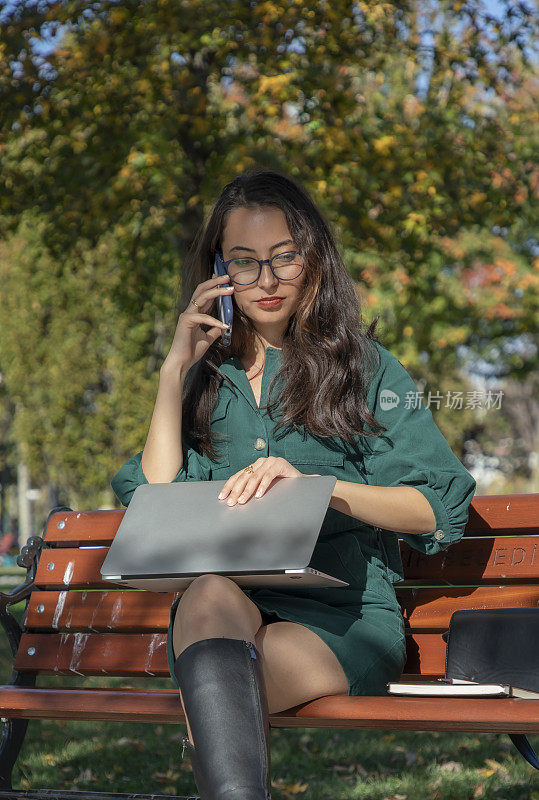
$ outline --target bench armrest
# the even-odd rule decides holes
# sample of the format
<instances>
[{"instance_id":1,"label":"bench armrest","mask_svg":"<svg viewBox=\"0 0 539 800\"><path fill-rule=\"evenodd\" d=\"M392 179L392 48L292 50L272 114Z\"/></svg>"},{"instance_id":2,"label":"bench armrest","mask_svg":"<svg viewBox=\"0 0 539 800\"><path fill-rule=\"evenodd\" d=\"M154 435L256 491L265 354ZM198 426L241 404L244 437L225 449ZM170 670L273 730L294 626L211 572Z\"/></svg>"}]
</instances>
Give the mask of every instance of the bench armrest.
<instances>
[{"instance_id":1,"label":"bench armrest","mask_svg":"<svg viewBox=\"0 0 539 800\"><path fill-rule=\"evenodd\" d=\"M27 569L27 574L24 582L7 593L0 592L0 620L6 632L14 658L17 653L22 633L22 629L18 621L9 611L9 606L17 603L24 599L29 597L34 587L35 576L39 559L43 544L43 537L33 536L27 540L27 544L23 546L17 559L18 565Z\"/></svg>"}]
</instances>

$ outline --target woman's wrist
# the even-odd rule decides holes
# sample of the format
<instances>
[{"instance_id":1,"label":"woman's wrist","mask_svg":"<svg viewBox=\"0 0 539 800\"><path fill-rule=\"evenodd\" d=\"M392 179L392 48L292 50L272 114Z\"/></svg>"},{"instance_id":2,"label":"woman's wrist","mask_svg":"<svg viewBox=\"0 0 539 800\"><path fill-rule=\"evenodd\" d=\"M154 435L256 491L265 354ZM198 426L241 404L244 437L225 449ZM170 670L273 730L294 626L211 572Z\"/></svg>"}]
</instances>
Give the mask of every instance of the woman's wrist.
<instances>
[{"instance_id":1,"label":"woman's wrist","mask_svg":"<svg viewBox=\"0 0 539 800\"><path fill-rule=\"evenodd\" d=\"M182 362L177 361L173 359L169 359L167 356L160 368L160 376L166 380L174 379L183 382L188 371L189 367Z\"/></svg>"}]
</instances>

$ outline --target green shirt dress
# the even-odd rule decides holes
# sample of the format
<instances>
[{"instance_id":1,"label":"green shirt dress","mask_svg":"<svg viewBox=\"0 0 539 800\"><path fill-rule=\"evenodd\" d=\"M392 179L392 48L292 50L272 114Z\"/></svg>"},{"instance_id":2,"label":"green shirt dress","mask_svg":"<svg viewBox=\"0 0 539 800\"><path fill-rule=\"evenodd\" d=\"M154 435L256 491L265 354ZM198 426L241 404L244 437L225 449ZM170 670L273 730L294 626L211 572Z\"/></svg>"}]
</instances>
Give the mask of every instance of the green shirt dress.
<instances>
[{"instance_id":1,"label":"green shirt dress","mask_svg":"<svg viewBox=\"0 0 539 800\"><path fill-rule=\"evenodd\" d=\"M263 624L284 619L304 625L320 636L336 655L348 679L348 695L386 695L388 681L399 681L406 659L404 622L393 585L404 579L398 541L399 537L424 554L435 554L462 537L468 517L468 508L476 487L475 480L452 451L417 392L416 384L398 359L378 342L372 342L378 368L368 388L367 405L377 420L388 429L378 438L360 437L352 444L336 436L324 438L310 436L303 427L288 433L282 428L274 439L272 421L266 411L269 385L282 363L282 350L267 347L259 409L241 361L235 356L224 361L219 368L223 376L216 405L211 418L212 429L226 435L218 441L219 454L215 462L192 448L183 433L183 464L174 481L222 481L262 457L281 456L304 474L332 475L341 480L378 486L413 486L428 499L437 521L434 529L426 534L399 533L377 528L332 508L327 510L310 565L349 582L349 587L339 588L242 589L261 611ZM136 487L148 482L141 468L142 451L131 457L112 478L111 485L118 499L127 506ZM171 605L167 644L167 660L172 681L179 688L173 669L172 627L180 596ZM275 386L271 399L275 400L279 387Z\"/></svg>"}]
</instances>

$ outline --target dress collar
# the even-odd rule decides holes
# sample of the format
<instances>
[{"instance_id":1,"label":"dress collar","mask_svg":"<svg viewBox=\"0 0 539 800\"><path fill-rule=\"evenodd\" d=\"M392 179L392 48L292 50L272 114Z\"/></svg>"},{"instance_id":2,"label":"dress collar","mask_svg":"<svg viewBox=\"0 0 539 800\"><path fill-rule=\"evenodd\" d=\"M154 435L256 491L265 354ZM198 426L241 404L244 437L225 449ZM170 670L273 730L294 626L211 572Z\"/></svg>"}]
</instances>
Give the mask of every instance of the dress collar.
<instances>
[{"instance_id":1,"label":"dress collar","mask_svg":"<svg viewBox=\"0 0 539 800\"><path fill-rule=\"evenodd\" d=\"M221 373L232 381L232 382L253 408L257 411L263 411L266 404L268 388L275 374L279 368L282 362L282 350L274 347L268 346L265 353L265 360L261 387L260 408L257 407L252 388L246 375L245 370L241 361L237 356L232 356L225 360L217 369ZM224 384L228 384L225 379Z\"/></svg>"}]
</instances>

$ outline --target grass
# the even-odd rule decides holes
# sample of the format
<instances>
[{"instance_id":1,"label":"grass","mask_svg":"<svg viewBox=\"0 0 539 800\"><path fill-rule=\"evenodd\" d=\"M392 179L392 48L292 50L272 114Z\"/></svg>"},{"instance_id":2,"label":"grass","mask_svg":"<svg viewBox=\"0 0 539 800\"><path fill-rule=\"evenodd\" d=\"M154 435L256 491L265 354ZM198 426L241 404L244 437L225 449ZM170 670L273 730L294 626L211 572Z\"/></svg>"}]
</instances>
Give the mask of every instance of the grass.
<instances>
[{"instance_id":1,"label":"grass","mask_svg":"<svg viewBox=\"0 0 539 800\"><path fill-rule=\"evenodd\" d=\"M539 774L522 759L506 735L491 734L347 730L299 728L292 730L274 728L271 733L272 775L272 799L307 798L311 800L473 800L539 800ZM78 721L31 720L13 774L13 786L23 789L51 788L196 796L196 788L188 756L181 758L181 739L187 728L182 724L114 723ZM59 679L52 676L38 676L37 686L73 685L119 687L126 679L75 676ZM10 680L12 659L5 635L0 642L0 664L2 684ZM161 688L173 686L168 679L136 678L128 680L128 685ZM13 587L24 580L25 571L17 568L8 571L14 575ZM10 609L19 620L24 609L24 602ZM538 749L539 735L530 739Z\"/></svg>"}]
</instances>

